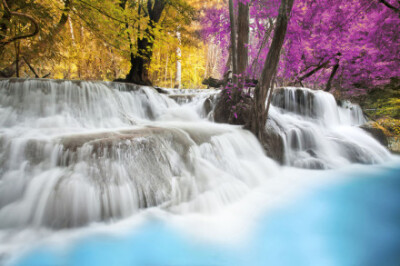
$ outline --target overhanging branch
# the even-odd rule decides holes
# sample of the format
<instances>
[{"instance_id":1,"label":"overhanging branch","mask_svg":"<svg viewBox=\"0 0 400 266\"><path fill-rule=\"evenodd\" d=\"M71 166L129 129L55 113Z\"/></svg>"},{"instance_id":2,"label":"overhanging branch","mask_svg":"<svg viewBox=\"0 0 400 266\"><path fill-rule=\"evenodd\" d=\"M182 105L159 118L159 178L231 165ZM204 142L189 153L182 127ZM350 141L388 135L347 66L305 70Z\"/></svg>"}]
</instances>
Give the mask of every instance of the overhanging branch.
<instances>
[{"instance_id":1,"label":"overhanging branch","mask_svg":"<svg viewBox=\"0 0 400 266\"><path fill-rule=\"evenodd\" d=\"M2 3L4 7L6 13L7 13L12 16L16 16L28 19L33 27L33 28L30 33L23 34L0 40L0 46L4 46L11 43L16 41L19 40L35 36L39 33L39 26L36 20L31 16L23 13L11 11L8 6L6 0L2 0Z\"/></svg>"},{"instance_id":2,"label":"overhanging branch","mask_svg":"<svg viewBox=\"0 0 400 266\"><path fill-rule=\"evenodd\" d=\"M396 7L392 5L388 2L385 0L377 0L380 2L390 9L398 13L399 15L400 13L400 8L396 8Z\"/></svg>"}]
</instances>

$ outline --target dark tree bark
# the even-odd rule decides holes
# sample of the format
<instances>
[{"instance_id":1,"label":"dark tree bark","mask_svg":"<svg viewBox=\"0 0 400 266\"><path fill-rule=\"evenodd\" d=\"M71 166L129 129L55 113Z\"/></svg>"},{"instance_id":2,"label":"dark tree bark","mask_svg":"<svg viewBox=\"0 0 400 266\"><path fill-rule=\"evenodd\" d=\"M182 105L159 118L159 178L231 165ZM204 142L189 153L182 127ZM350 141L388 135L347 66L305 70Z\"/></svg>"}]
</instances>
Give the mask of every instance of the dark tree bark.
<instances>
[{"instance_id":1,"label":"dark tree bark","mask_svg":"<svg viewBox=\"0 0 400 266\"><path fill-rule=\"evenodd\" d=\"M244 75L248 65L248 54L249 32L249 3L245 4L239 2L238 28L237 53L237 68L238 74Z\"/></svg>"},{"instance_id":2,"label":"dark tree bark","mask_svg":"<svg viewBox=\"0 0 400 266\"><path fill-rule=\"evenodd\" d=\"M327 67L329 65L330 59L329 59L321 63L313 69L304 74L300 77L297 79L295 83L299 83L301 84L303 83L301 82L310 77L322 69Z\"/></svg>"},{"instance_id":3,"label":"dark tree bark","mask_svg":"<svg viewBox=\"0 0 400 266\"><path fill-rule=\"evenodd\" d=\"M388 2L385 0L377 0L386 6L388 8L392 10L400 15L400 8L396 8L396 7L392 5Z\"/></svg>"},{"instance_id":4,"label":"dark tree bark","mask_svg":"<svg viewBox=\"0 0 400 266\"><path fill-rule=\"evenodd\" d=\"M230 17L231 37L230 35L231 43L231 49L232 53L231 55L233 75L233 83L237 85L237 72L238 74L237 65L237 55L236 36L236 31L235 20L234 7L233 0L229 0L229 11Z\"/></svg>"},{"instance_id":5,"label":"dark tree bark","mask_svg":"<svg viewBox=\"0 0 400 266\"><path fill-rule=\"evenodd\" d=\"M137 40L137 48L138 52L135 54L131 51L130 59L131 65L130 71L126 77L126 82L128 82L143 85L151 85L148 72L150 65L152 54L153 41L154 37L153 31L156 25L159 21L162 13L166 6L167 2L166 0L147 0L147 11L146 15L150 18L143 38Z\"/></svg>"},{"instance_id":6,"label":"dark tree bark","mask_svg":"<svg viewBox=\"0 0 400 266\"><path fill-rule=\"evenodd\" d=\"M21 42L17 41L14 43L15 51L16 68L16 77L19 78L20 76L20 70L19 66L20 58L20 43Z\"/></svg>"},{"instance_id":7,"label":"dark tree bark","mask_svg":"<svg viewBox=\"0 0 400 266\"><path fill-rule=\"evenodd\" d=\"M268 137L264 134L266 121L271 97L270 97L267 106L265 106L268 93L272 95L272 89L273 81L280 56L280 52L283 45L287 29L290 13L293 6L294 0L281 0L281 5L279 9L279 14L276 21L276 26L273 38L262 73L260 83L256 86L253 99L249 96L244 94L237 99L233 99L230 90L223 90L214 111L214 118L216 122L244 125L254 133L262 143L267 143Z\"/></svg>"},{"instance_id":8,"label":"dark tree bark","mask_svg":"<svg viewBox=\"0 0 400 266\"><path fill-rule=\"evenodd\" d=\"M245 107L245 100L249 100L249 98L245 98L242 89L247 80L245 75L248 64L248 52L249 32L249 4L238 3L238 27L236 32L235 15L233 0L229 0L229 8L231 27L231 42L230 51L231 49L230 57L232 60L233 71L232 72L232 83L228 82L230 79L225 79L226 81L224 85L226 89L222 92L215 111L214 114L215 121L220 122L227 122L233 124L243 124L244 118L243 109L249 109ZM240 80L237 79L240 75Z\"/></svg>"},{"instance_id":9,"label":"dark tree bark","mask_svg":"<svg viewBox=\"0 0 400 266\"><path fill-rule=\"evenodd\" d=\"M310 71L309 69L313 66L312 65L307 67L303 72L307 70L309 71L296 79L292 84L292 85L296 85L298 83L303 87L304 87L302 81L310 77L319 71L324 68L328 68L329 65L332 60L334 60L336 61L335 65L339 63L341 55L342 55L341 52L336 53L334 56L329 58L324 61L321 59L317 66L316 66L311 70ZM334 74L335 76L337 69L335 71L335 67L334 68L335 72L332 72L333 76ZM333 79L334 76L331 78Z\"/></svg>"},{"instance_id":10,"label":"dark tree bark","mask_svg":"<svg viewBox=\"0 0 400 266\"><path fill-rule=\"evenodd\" d=\"M330 76L326 86L325 91L327 91L327 92L331 90L331 85L334 78L339 68L339 61L337 61L337 62L334 66L333 68Z\"/></svg>"},{"instance_id":11,"label":"dark tree bark","mask_svg":"<svg viewBox=\"0 0 400 266\"><path fill-rule=\"evenodd\" d=\"M248 126L251 131L262 141L264 137L265 126L271 101L273 89L273 79L279 62L280 54L285 38L290 15L293 6L294 0L281 0L278 16L276 20L276 26L272 42L267 56L261 76L260 83L256 88L254 97L255 102L251 112L252 117ZM265 106L267 98L267 95L271 96L268 98L267 107Z\"/></svg>"},{"instance_id":12,"label":"dark tree bark","mask_svg":"<svg viewBox=\"0 0 400 266\"><path fill-rule=\"evenodd\" d=\"M39 78L39 76L36 72L35 70L24 56L23 59L28 66L30 70L31 70L35 77L35 78Z\"/></svg>"},{"instance_id":13,"label":"dark tree bark","mask_svg":"<svg viewBox=\"0 0 400 266\"><path fill-rule=\"evenodd\" d=\"M246 72L248 64L248 54L249 32L249 3L245 4L239 1L238 6L238 26L237 33L238 31L237 37L238 35L237 42L237 69L238 79L234 91L234 102L238 102L241 98L242 94L242 90L245 85L247 76Z\"/></svg>"}]
</instances>

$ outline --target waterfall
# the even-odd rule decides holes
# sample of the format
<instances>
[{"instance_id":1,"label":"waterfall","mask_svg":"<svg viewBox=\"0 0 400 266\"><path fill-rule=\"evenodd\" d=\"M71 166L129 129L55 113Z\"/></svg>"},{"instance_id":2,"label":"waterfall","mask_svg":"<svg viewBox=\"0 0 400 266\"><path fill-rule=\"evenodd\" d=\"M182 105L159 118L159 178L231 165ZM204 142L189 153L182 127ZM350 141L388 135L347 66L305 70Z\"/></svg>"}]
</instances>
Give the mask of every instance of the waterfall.
<instances>
[{"instance_id":1,"label":"waterfall","mask_svg":"<svg viewBox=\"0 0 400 266\"><path fill-rule=\"evenodd\" d=\"M260 183L265 174L277 168L274 162L265 157L262 149L252 134L239 128L207 122L204 118L203 106L206 99L200 96L187 106L181 106L167 96L157 93L153 88L114 83L40 80L2 80L0 84L0 181L0 228L23 228L28 226L59 228L83 226L92 222L116 220L129 216L141 209L156 206L167 209L189 201L197 201L192 208L206 209L215 206L204 194L214 193L221 203L227 203L241 196L252 187ZM248 171L256 171L252 176Z\"/></svg>"},{"instance_id":2,"label":"waterfall","mask_svg":"<svg viewBox=\"0 0 400 266\"><path fill-rule=\"evenodd\" d=\"M270 114L270 119L266 125L281 136L284 146L285 164L303 168L322 169L335 168L352 163L360 163L364 164L381 163L389 157L388 151L366 133L358 127L366 122L365 118L360 107L349 102L343 102L339 107L334 98L330 93L302 88L287 87L276 89L273 96Z\"/></svg>"},{"instance_id":3,"label":"waterfall","mask_svg":"<svg viewBox=\"0 0 400 266\"><path fill-rule=\"evenodd\" d=\"M186 210L211 210L240 198L250 190L275 174L281 168L273 160L265 156L264 150L253 135L240 127L212 123L212 112L219 92L215 90L166 90L167 94L160 94L153 88L119 83L101 82L9 79L0 81L0 229L35 227L61 228L80 227L94 222L113 221L127 217L138 212L142 209L156 206L171 211L177 211L176 205L185 206ZM338 107L332 95L324 92L292 88L284 88L276 91L268 125L280 135L284 142L285 154L285 164L305 168L333 168L354 163L379 163L390 157L389 153L376 141L356 126L365 121L358 106L347 103Z\"/></svg>"}]
</instances>

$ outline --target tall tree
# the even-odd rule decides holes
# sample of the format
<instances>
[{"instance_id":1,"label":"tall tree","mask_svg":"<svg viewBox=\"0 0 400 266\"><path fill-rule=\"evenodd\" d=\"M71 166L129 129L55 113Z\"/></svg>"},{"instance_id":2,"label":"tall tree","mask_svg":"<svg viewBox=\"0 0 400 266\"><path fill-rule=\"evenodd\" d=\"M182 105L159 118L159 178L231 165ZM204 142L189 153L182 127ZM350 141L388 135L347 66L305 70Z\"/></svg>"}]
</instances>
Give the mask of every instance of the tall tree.
<instances>
[{"instance_id":1,"label":"tall tree","mask_svg":"<svg viewBox=\"0 0 400 266\"><path fill-rule=\"evenodd\" d=\"M138 12L143 12L143 16L148 19L147 25L142 36L139 35L137 39L137 54L131 51L130 55L130 59L131 67L126 79L127 82L131 82L137 84L147 85L151 85L151 82L149 78L149 70L152 54L153 54L154 34L155 29L167 4L167 0L147 0L147 4L146 6L139 4ZM124 6L126 5L126 0L122 0L125 1Z\"/></svg>"},{"instance_id":2,"label":"tall tree","mask_svg":"<svg viewBox=\"0 0 400 266\"><path fill-rule=\"evenodd\" d=\"M267 119L273 91L273 79L276 73L282 47L284 43L291 11L295 0L281 0L278 16L276 20L276 25L271 45L269 49L267 57L265 61L259 84L256 88L254 94L254 104L252 107L251 118L249 128L261 141L264 138L265 126ZM267 102L267 96L269 97Z\"/></svg>"},{"instance_id":3,"label":"tall tree","mask_svg":"<svg viewBox=\"0 0 400 266\"><path fill-rule=\"evenodd\" d=\"M180 26L178 26L178 28L176 32L176 35L178 42L176 50L176 68L175 83L174 87L179 89L181 88L182 80L182 66L181 59L182 55L181 46L182 43L181 38Z\"/></svg>"},{"instance_id":4,"label":"tall tree","mask_svg":"<svg viewBox=\"0 0 400 266\"><path fill-rule=\"evenodd\" d=\"M237 44L237 68L238 74L244 78L247 70L248 62L248 56L249 34L249 1L239 1L238 6L238 22L237 37L238 35ZM243 85L243 82L240 83Z\"/></svg>"},{"instance_id":5,"label":"tall tree","mask_svg":"<svg viewBox=\"0 0 400 266\"><path fill-rule=\"evenodd\" d=\"M237 84L237 76L238 72L237 67L237 55L236 30L236 26L235 13L233 0L229 0L229 7L230 27L230 33L231 47L230 45L231 53L231 58L230 56L232 63L233 84Z\"/></svg>"}]
</instances>

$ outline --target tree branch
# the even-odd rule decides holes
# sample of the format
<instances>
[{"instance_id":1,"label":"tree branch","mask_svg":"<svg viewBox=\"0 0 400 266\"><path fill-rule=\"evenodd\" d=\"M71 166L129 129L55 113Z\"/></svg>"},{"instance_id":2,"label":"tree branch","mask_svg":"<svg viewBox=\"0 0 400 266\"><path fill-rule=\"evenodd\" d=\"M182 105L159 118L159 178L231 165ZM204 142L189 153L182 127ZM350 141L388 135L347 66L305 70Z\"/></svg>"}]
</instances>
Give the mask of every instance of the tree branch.
<instances>
[{"instance_id":1,"label":"tree branch","mask_svg":"<svg viewBox=\"0 0 400 266\"><path fill-rule=\"evenodd\" d=\"M25 57L23 57L23 59L28 66L31 71L32 71L35 76L35 78L39 78L39 76L34 69L29 63Z\"/></svg>"},{"instance_id":2,"label":"tree branch","mask_svg":"<svg viewBox=\"0 0 400 266\"><path fill-rule=\"evenodd\" d=\"M36 20L31 16L23 13L15 12L11 11L8 6L6 0L2 0L3 5L6 13L7 13L12 16L12 15L28 19L31 23L34 28L33 29L30 33L14 36L10 38L7 39L7 38L0 40L0 46L4 46L18 40L27 38L32 37L38 34L39 32L39 26Z\"/></svg>"},{"instance_id":3,"label":"tree branch","mask_svg":"<svg viewBox=\"0 0 400 266\"><path fill-rule=\"evenodd\" d=\"M327 60L310 71L298 78L296 82L300 82L307 78L311 76L323 68L327 67L328 63L329 65L330 59Z\"/></svg>"},{"instance_id":4,"label":"tree branch","mask_svg":"<svg viewBox=\"0 0 400 266\"><path fill-rule=\"evenodd\" d=\"M253 76L254 79L255 77L255 69L257 65L258 61L262 51L263 51L265 46L270 38L272 31L274 27L274 23L272 19L273 18L269 18L269 26L265 33L260 47L257 53L257 55L254 59L252 63L251 70L251 72Z\"/></svg>"},{"instance_id":5,"label":"tree branch","mask_svg":"<svg viewBox=\"0 0 400 266\"><path fill-rule=\"evenodd\" d=\"M101 14L115 21L125 24L125 21L121 20L110 15L108 13L101 9L95 6L91 5L91 4L81 0L77 0L81 3L97 11Z\"/></svg>"},{"instance_id":6,"label":"tree branch","mask_svg":"<svg viewBox=\"0 0 400 266\"><path fill-rule=\"evenodd\" d=\"M400 14L400 8L396 8L396 7L390 4L390 3L385 0L377 0L380 2L390 9Z\"/></svg>"}]
</instances>

